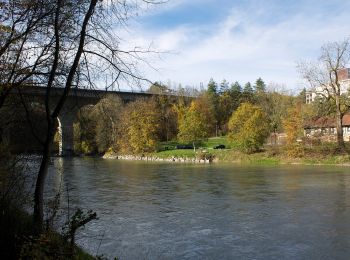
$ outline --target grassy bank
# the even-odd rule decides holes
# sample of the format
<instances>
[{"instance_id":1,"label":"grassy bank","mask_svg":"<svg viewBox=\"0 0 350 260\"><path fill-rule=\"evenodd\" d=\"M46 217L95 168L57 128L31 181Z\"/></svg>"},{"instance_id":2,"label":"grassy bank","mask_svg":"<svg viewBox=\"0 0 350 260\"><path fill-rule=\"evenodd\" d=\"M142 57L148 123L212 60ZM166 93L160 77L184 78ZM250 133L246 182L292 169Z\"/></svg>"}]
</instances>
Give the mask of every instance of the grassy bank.
<instances>
[{"instance_id":1,"label":"grassy bank","mask_svg":"<svg viewBox=\"0 0 350 260\"><path fill-rule=\"evenodd\" d=\"M297 144L293 147L283 146L266 146L259 152L248 154L243 153L238 150L231 147L226 137L214 137L203 141L197 145L196 154L193 149L176 149L177 142L163 142L160 146L160 151L149 155L152 156L162 158L193 158L198 157L201 153L205 153L213 155L216 161L253 164L275 165L278 164L313 164L342 165L350 165L350 144L347 144L345 151L339 151L335 143L326 143L314 145L309 145ZM213 148L218 145L225 145L225 149L215 149Z\"/></svg>"}]
</instances>

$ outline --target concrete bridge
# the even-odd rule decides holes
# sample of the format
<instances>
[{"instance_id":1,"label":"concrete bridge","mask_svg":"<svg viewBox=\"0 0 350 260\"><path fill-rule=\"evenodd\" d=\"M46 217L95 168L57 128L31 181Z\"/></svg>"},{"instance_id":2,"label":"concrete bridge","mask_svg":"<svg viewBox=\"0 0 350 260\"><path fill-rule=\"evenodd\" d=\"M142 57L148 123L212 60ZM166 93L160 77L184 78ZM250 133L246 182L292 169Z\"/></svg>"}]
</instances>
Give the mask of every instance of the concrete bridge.
<instances>
[{"instance_id":1,"label":"concrete bridge","mask_svg":"<svg viewBox=\"0 0 350 260\"><path fill-rule=\"evenodd\" d=\"M73 141L73 124L79 109L87 105L94 105L101 99L109 95L118 96L126 103L141 98L149 98L155 95L147 92L117 91L111 91L97 90L72 88L70 92L59 116L58 121L58 131L60 135L59 150L59 155L65 156L72 155L74 150ZM19 95L19 91L28 103L38 103L44 105L46 93L46 88L35 86L27 86L13 92ZM52 88L50 94L50 100L51 104L56 104L62 95L64 90L63 88Z\"/></svg>"}]
</instances>

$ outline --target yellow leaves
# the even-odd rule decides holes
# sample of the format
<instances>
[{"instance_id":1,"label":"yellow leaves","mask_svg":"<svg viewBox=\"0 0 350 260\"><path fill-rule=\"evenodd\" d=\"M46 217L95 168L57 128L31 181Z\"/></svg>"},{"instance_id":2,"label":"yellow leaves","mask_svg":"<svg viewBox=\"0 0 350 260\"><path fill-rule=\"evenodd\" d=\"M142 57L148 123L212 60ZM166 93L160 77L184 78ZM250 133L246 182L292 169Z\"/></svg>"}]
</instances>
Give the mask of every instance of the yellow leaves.
<instances>
[{"instance_id":1,"label":"yellow leaves","mask_svg":"<svg viewBox=\"0 0 350 260\"><path fill-rule=\"evenodd\" d=\"M296 106L288 109L287 115L283 120L283 127L285 132L287 136L287 144L290 145L294 144L299 136L302 134L303 124L303 122L301 110L301 106Z\"/></svg>"},{"instance_id":2,"label":"yellow leaves","mask_svg":"<svg viewBox=\"0 0 350 260\"><path fill-rule=\"evenodd\" d=\"M12 31L11 27L6 25L0 24L0 35L5 32L6 33L10 33Z\"/></svg>"},{"instance_id":3,"label":"yellow leaves","mask_svg":"<svg viewBox=\"0 0 350 260\"><path fill-rule=\"evenodd\" d=\"M208 136L208 126L206 120L206 115L201 111L199 105L196 101L192 101L190 107L183 110L183 114L180 115L178 119L179 132L178 135L179 141L184 142L192 142L197 141L204 138Z\"/></svg>"},{"instance_id":4,"label":"yellow leaves","mask_svg":"<svg viewBox=\"0 0 350 260\"><path fill-rule=\"evenodd\" d=\"M236 111L232 115L229 121L229 131L230 129L229 139L237 144L239 148L246 152L252 152L258 150L264 142L269 133L269 123L267 115L264 112L261 107L247 103L242 103Z\"/></svg>"},{"instance_id":5,"label":"yellow leaves","mask_svg":"<svg viewBox=\"0 0 350 260\"><path fill-rule=\"evenodd\" d=\"M141 153L154 151L158 142L158 130L160 126L160 113L157 108L156 104L152 101L139 100L134 102L127 105L124 110L122 114L122 120L124 124L124 128L120 137L118 141L120 143L121 147L124 152Z\"/></svg>"}]
</instances>

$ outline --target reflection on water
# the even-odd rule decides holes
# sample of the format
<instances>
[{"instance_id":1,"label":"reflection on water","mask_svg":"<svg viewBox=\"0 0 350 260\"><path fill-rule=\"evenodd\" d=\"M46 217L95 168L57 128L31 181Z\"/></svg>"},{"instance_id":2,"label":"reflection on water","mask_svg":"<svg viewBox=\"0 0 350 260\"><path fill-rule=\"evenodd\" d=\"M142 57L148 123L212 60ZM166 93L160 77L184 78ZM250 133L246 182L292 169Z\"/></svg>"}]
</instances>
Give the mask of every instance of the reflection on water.
<instances>
[{"instance_id":1,"label":"reflection on water","mask_svg":"<svg viewBox=\"0 0 350 260\"><path fill-rule=\"evenodd\" d=\"M50 186L58 188L62 176L65 185L68 185L71 205L94 210L98 213L100 220L90 224L80 234L79 243L93 253L99 252L109 257L117 256L122 259L261 259L350 259L350 203L349 194L350 174L348 168L292 166L270 167L246 167L234 165L204 165L109 161L98 159L67 159L57 158L51 170ZM64 208L67 199L62 198Z\"/></svg>"}]
</instances>

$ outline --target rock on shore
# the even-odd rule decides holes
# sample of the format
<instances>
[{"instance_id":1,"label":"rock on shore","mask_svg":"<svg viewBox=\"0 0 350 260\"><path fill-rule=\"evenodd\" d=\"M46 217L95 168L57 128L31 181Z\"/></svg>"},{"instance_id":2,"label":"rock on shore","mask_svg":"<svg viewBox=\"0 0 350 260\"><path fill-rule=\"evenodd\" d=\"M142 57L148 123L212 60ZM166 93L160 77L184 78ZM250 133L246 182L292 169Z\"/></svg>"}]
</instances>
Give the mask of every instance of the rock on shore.
<instances>
[{"instance_id":1,"label":"rock on shore","mask_svg":"<svg viewBox=\"0 0 350 260\"><path fill-rule=\"evenodd\" d=\"M155 156L135 155L125 155L109 154L105 154L102 159L109 159L128 160L141 161L168 162L189 163L210 163L214 161L211 159L200 159L196 158L178 157L162 158Z\"/></svg>"}]
</instances>

